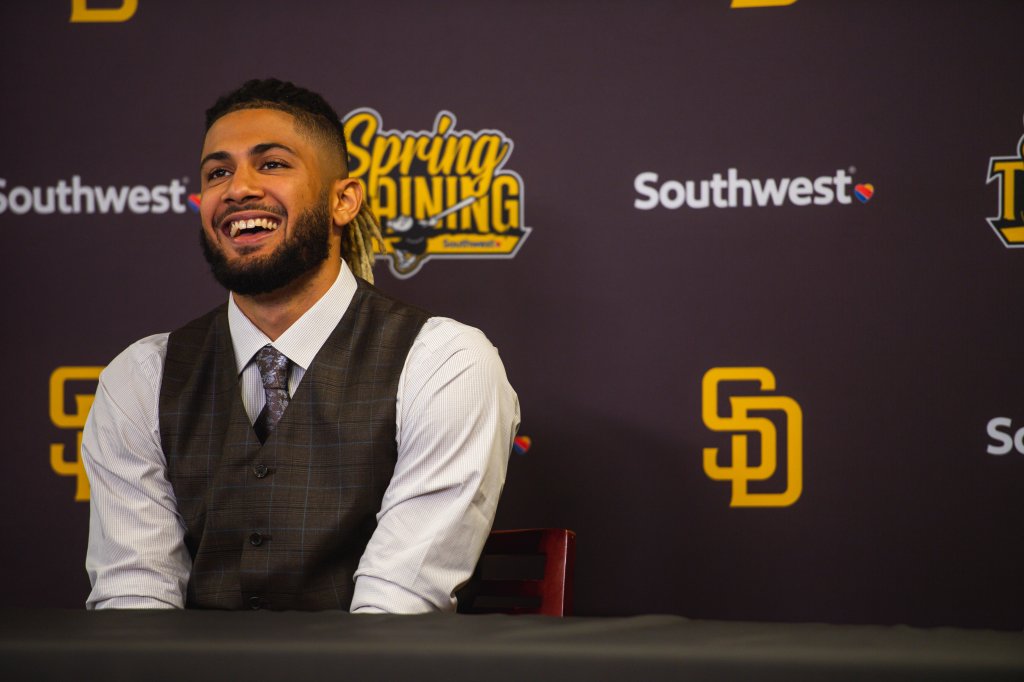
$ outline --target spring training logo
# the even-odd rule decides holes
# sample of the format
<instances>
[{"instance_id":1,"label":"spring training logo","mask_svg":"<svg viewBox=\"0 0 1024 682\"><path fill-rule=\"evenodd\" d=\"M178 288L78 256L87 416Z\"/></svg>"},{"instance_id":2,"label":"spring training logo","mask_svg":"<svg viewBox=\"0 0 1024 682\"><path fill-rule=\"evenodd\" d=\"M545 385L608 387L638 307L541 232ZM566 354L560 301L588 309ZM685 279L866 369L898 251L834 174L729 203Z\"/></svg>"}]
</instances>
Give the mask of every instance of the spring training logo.
<instances>
[{"instance_id":1,"label":"spring training logo","mask_svg":"<svg viewBox=\"0 0 1024 682\"><path fill-rule=\"evenodd\" d=\"M533 229L524 225L524 184L519 174L504 167L513 150L513 142L501 130L485 129L476 132L456 129L456 116L448 111L438 112L431 130L411 131L384 130L382 116L372 108L358 108L342 118L349 143L350 174L365 182L372 210L380 219L391 271L397 278L411 278L432 258L513 258Z\"/></svg>"},{"instance_id":2,"label":"spring training logo","mask_svg":"<svg viewBox=\"0 0 1024 682\"><path fill-rule=\"evenodd\" d=\"M999 181L998 216L988 218L988 222L1006 248L1024 248L1024 135L1018 143L1016 156L991 157L989 161L989 172L987 182Z\"/></svg>"}]
</instances>

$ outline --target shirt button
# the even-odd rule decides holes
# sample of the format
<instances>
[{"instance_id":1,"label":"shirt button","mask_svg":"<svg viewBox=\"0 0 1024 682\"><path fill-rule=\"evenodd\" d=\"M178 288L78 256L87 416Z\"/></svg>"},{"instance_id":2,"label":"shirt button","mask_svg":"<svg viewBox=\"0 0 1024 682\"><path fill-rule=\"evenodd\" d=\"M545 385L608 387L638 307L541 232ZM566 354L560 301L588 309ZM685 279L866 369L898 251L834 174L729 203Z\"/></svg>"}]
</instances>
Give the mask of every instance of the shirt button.
<instances>
[{"instance_id":1,"label":"shirt button","mask_svg":"<svg viewBox=\"0 0 1024 682\"><path fill-rule=\"evenodd\" d=\"M249 604L251 609L255 610L259 610L262 606L262 601L261 597L257 596L252 596L249 600Z\"/></svg>"},{"instance_id":2,"label":"shirt button","mask_svg":"<svg viewBox=\"0 0 1024 682\"><path fill-rule=\"evenodd\" d=\"M258 532L253 532L249 537L250 544L254 546L260 546L263 542L263 538L262 534Z\"/></svg>"},{"instance_id":3,"label":"shirt button","mask_svg":"<svg viewBox=\"0 0 1024 682\"><path fill-rule=\"evenodd\" d=\"M257 478L263 478L267 475L268 471L268 467L264 464L261 463L254 466L253 471Z\"/></svg>"}]
</instances>

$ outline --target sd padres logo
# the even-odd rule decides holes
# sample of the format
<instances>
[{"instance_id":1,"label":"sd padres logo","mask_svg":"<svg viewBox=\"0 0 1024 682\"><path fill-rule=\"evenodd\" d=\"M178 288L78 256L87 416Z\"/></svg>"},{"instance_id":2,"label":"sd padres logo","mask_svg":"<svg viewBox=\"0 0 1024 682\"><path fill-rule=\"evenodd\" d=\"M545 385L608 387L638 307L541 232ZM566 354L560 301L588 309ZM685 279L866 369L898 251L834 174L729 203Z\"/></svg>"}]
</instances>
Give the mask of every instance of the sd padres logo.
<instances>
[{"instance_id":1,"label":"sd padres logo","mask_svg":"<svg viewBox=\"0 0 1024 682\"><path fill-rule=\"evenodd\" d=\"M456 118L450 111L439 112L431 130L407 131L383 130L382 116L374 109L362 108L352 111L343 118L351 160L350 175L365 182L373 212L380 218L392 273L398 278L410 278L431 258L513 258L532 229L523 225L524 186L519 174L503 168L513 150L513 142L500 130L459 131L455 129Z\"/></svg>"},{"instance_id":2,"label":"sd padres logo","mask_svg":"<svg viewBox=\"0 0 1024 682\"><path fill-rule=\"evenodd\" d=\"M49 408L51 421L56 427L76 432L74 455L69 459L65 454L65 443L50 443L50 462L52 470L57 474L63 476L74 476L76 480L75 501L86 501L90 500L90 487L81 457L82 433L89 411L94 401L94 392L73 394L75 409L69 413L66 408L69 383L84 383L91 386L98 379L103 367L99 366L63 366L57 368L51 375L49 385Z\"/></svg>"},{"instance_id":3,"label":"sd padres logo","mask_svg":"<svg viewBox=\"0 0 1024 682\"><path fill-rule=\"evenodd\" d=\"M762 392L775 390L775 378L771 371L762 367L721 367L710 369L704 376L702 385L703 421L709 429L719 432L731 432L732 457L730 465L719 465L717 448L705 448L703 453L705 473L713 480L732 481L731 507L782 507L791 505L797 501L802 491L802 410L796 401L789 397L776 395L730 396L731 417L718 415L720 383L737 381L758 382ZM750 412L780 411L785 415L786 451L786 489L780 493L752 493L747 490L749 481L765 481L776 473L778 461L778 439L775 426L771 420L763 417L751 417ZM761 451L760 462L754 466L748 464L748 436L751 432L759 434Z\"/></svg>"},{"instance_id":4,"label":"sd padres logo","mask_svg":"<svg viewBox=\"0 0 1024 682\"><path fill-rule=\"evenodd\" d=\"M1017 156L990 157L988 183L999 180L999 212L997 217L988 218L988 222L1007 248L1024 248L1024 135L1018 143Z\"/></svg>"},{"instance_id":5,"label":"sd padres logo","mask_svg":"<svg viewBox=\"0 0 1024 682\"><path fill-rule=\"evenodd\" d=\"M119 7L89 8L87 0L71 0L71 10L70 23L116 23L128 21L136 13L138 6L138 0L123 0Z\"/></svg>"}]
</instances>

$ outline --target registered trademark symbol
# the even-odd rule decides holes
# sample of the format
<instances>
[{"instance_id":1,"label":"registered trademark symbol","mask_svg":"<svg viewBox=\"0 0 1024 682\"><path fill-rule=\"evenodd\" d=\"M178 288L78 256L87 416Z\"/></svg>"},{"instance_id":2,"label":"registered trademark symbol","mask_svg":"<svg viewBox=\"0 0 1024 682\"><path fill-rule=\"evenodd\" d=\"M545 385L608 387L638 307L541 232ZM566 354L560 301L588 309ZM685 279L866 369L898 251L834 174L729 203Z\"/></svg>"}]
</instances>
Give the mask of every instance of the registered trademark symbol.
<instances>
[{"instance_id":1,"label":"registered trademark symbol","mask_svg":"<svg viewBox=\"0 0 1024 682\"><path fill-rule=\"evenodd\" d=\"M850 168L849 166L848 172L851 176L852 175L856 173L856 167L852 166Z\"/></svg>"}]
</instances>

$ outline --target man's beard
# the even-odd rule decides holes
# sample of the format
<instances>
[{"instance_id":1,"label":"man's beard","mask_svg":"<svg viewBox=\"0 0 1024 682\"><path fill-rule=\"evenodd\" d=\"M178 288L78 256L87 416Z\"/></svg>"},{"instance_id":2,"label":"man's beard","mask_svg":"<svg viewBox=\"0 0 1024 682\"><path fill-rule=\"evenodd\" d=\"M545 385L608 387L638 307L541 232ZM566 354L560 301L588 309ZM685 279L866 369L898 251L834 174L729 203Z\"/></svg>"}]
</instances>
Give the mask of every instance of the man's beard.
<instances>
[{"instance_id":1,"label":"man's beard","mask_svg":"<svg viewBox=\"0 0 1024 682\"><path fill-rule=\"evenodd\" d=\"M240 295L256 295L271 292L289 284L324 262L329 255L330 218L326 196L314 206L301 213L291 227L291 233L272 253L238 264L229 263L222 249L200 228L200 242L204 256L209 264L214 278L227 289Z\"/></svg>"}]
</instances>

